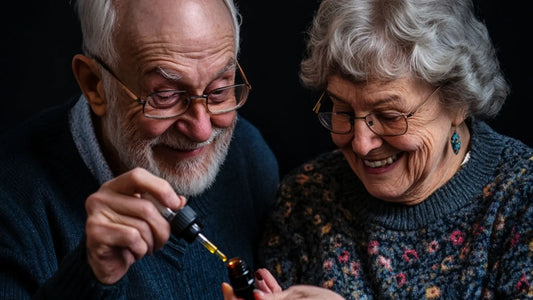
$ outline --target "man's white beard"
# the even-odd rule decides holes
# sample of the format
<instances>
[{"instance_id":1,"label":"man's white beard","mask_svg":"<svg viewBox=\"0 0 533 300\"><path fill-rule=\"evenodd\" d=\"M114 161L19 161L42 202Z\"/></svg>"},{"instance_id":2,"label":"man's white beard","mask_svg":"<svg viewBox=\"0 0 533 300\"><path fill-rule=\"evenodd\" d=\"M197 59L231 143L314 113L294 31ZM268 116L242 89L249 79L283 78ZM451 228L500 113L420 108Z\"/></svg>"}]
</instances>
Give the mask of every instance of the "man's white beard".
<instances>
[{"instance_id":1,"label":"man's white beard","mask_svg":"<svg viewBox=\"0 0 533 300\"><path fill-rule=\"evenodd\" d=\"M213 128L213 132L211 138L207 141L200 144L188 141L182 136L173 139L176 141L167 143L165 140L170 140L171 134L166 133L151 140L144 140L134 137L128 139L127 136L131 136L126 131L124 135L120 135L115 133L112 142L118 151L120 160L129 168L143 167L155 175L164 179L169 182L176 192L181 195L188 196L198 195L210 186L215 180L217 174L227 154L232 133L232 128L220 129L222 128ZM215 148L209 148L210 152L205 151L199 156L175 162L172 166L164 162L155 160L153 156L152 146L161 143L165 145L172 145L176 148L181 149L193 149L210 144L214 144Z\"/></svg>"},{"instance_id":2,"label":"man's white beard","mask_svg":"<svg viewBox=\"0 0 533 300\"><path fill-rule=\"evenodd\" d=\"M117 153L122 164L129 169L141 167L146 169L155 175L164 179L173 187L177 194L188 197L198 195L211 186L215 180L217 174L226 157L234 129L235 123L226 128L213 128L210 140L200 143L193 142L169 129L161 135L149 140L143 138L134 125L126 121L118 106L119 99L110 95L108 103L108 114L103 120L103 129L109 141ZM160 161L155 160L152 149L153 145L163 145L178 149L195 149L212 143L214 147L209 147L209 151L204 151L198 156L175 162L173 165Z\"/></svg>"}]
</instances>

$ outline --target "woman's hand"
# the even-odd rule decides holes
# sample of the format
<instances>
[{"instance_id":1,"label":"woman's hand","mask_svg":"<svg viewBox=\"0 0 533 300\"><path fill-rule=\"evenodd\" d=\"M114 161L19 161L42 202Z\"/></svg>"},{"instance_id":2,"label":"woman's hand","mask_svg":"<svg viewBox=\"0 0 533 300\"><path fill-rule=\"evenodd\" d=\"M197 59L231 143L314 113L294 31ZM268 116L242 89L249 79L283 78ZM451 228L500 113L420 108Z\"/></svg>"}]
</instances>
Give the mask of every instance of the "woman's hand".
<instances>
[{"instance_id":1,"label":"woman's hand","mask_svg":"<svg viewBox=\"0 0 533 300\"><path fill-rule=\"evenodd\" d=\"M336 293L328 289L322 288L316 286L306 285L294 285L283 291L266 294L268 293L258 292L254 293L255 299L258 300L292 300L305 299L328 300L344 300L344 298Z\"/></svg>"},{"instance_id":2,"label":"woman's hand","mask_svg":"<svg viewBox=\"0 0 533 300\"><path fill-rule=\"evenodd\" d=\"M344 298L328 289L318 287L309 285L294 285L283 291L271 273L267 270L262 268L257 270L255 274L255 283L257 288L254 292L254 296L255 300L296 300L300 299L335 300L343 300ZM225 300L242 300L234 295L232 287L226 283L222 283L222 289Z\"/></svg>"}]
</instances>

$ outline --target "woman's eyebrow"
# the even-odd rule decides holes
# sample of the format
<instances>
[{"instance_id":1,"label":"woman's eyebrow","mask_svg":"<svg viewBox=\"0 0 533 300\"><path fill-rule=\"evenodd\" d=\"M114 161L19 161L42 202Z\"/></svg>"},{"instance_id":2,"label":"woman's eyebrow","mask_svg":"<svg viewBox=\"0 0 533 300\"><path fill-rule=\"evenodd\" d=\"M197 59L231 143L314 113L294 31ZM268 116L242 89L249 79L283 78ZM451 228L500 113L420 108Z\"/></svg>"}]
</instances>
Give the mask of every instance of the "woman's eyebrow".
<instances>
[{"instance_id":1,"label":"woman's eyebrow","mask_svg":"<svg viewBox=\"0 0 533 300\"><path fill-rule=\"evenodd\" d=\"M328 97L333 98L338 101L347 103L349 102L343 99L337 95L336 95L328 90L326 90L326 93L330 96Z\"/></svg>"},{"instance_id":2,"label":"woman's eyebrow","mask_svg":"<svg viewBox=\"0 0 533 300\"><path fill-rule=\"evenodd\" d=\"M380 105L390 103L399 102L401 99L402 98L397 95L391 95L380 99L375 102L374 101L374 105ZM336 95L328 90L326 90L326 94L327 92L329 96L340 102L349 103L351 102L346 100L342 98L337 95Z\"/></svg>"}]
</instances>

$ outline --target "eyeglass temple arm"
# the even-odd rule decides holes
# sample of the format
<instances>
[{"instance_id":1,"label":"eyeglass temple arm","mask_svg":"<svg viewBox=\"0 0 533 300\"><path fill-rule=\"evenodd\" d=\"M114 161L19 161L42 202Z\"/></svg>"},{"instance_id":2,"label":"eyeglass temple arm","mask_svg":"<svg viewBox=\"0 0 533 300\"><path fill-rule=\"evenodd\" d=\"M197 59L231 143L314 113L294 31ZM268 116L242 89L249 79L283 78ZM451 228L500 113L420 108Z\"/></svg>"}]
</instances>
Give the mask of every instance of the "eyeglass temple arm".
<instances>
[{"instance_id":1,"label":"eyeglass temple arm","mask_svg":"<svg viewBox=\"0 0 533 300\"><path fill-rule=\"evenodd\" d=\"M121 84L120 86L123 91L126 92L127 95L138 103L141 104L143 104L147 101L142 100L142 99L131 92L125 85L120 82Z\"/></svg>"},{"instance_id":2,"label":"eyeglass temple arm","mask_svg":"<svg viewBox=\"0 0 533 300\"><path fill-rule=\"evenodd\" d=\"M433 91L415 110L410 113L404 116L407 118L409 118L413 116L415 112L427 102L433 97L433 95L437 93L441 87L442 86L438 86L437 88L433 90Z\"/></svg>"},{"instance_id":3,"label":"eyeglass temple arm","mask_svg":"<svg viewBox=\"0 0 533 300\"><path fill-rule=\"evenodd\" d=\"M238 62L236 62L236 64L239 70L242 75L244 80L250 91L252 90L252 87L247 78L243 70L242 69L242 68Z\"/></svg>"},{"instance_id":4,"label":"eyeglass temple arm","mask_svg":"<svg viewBox=\"0 0 533 300\"><path fill-rule=\"evenodd\" d=\"M145 101L142 100L130 90L126 86L115 74L109 66L105 63L99 57L95 55L91 55L92 58L99 64L110 74L117 80L120 84L121 89L128 94L128 96L140 104L144 104Z\"/></svg>"},{"instance_id":5,"label":"eyeglass temple arm","mask_svg":"<svg viewBox=\"0 0 533 300\"><path fill-rule=\"evenodd\" d=\"M317 114L318 114L321 106L321 101L323 98L326 92L324 91L321 95L319 99L315 105L314 104L313 111Z\"/></svg>"}]
</instances>

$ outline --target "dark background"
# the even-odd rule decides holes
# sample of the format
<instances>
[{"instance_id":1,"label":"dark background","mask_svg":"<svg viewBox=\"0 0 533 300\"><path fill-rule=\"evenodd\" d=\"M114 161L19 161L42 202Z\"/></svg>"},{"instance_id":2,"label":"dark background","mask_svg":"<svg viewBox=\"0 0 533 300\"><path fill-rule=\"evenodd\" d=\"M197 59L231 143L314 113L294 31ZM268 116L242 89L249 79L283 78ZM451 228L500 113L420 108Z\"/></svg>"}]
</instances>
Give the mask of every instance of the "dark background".
<instances>
[{"instance_id":1,"label":"dark background","mask_svg":"<svg viewBox=\"0 0 533 300\"><path fill-rule=\"evenodd\" d=\"M283 2L272 0L237 0L243 17L240 62L253 87L249 100L240 112L259 128L277 156L282 174L320 153L334 148L328 133L319 124L312 110L318 95L301 87L298 78L299 61L304 51L304 33L318 4L318 0L291 0ZM71 70L71 57L80 52L81 36L78 22L67 0L32 0L28 1L10 1L11 8L2 11L2 41L0 57L1 106L0 111L0 133L46 107L65 101L79 91ZM480 0L476 2L480 17L486 22L506 76L512 87L512 92L498 117L489 123L500 132L517 138L533 147L531 103L530 88L533 84L533 61L530 43L533 14L524 1L519 3L499 0Z\"/></svg>"}]
</instances>

